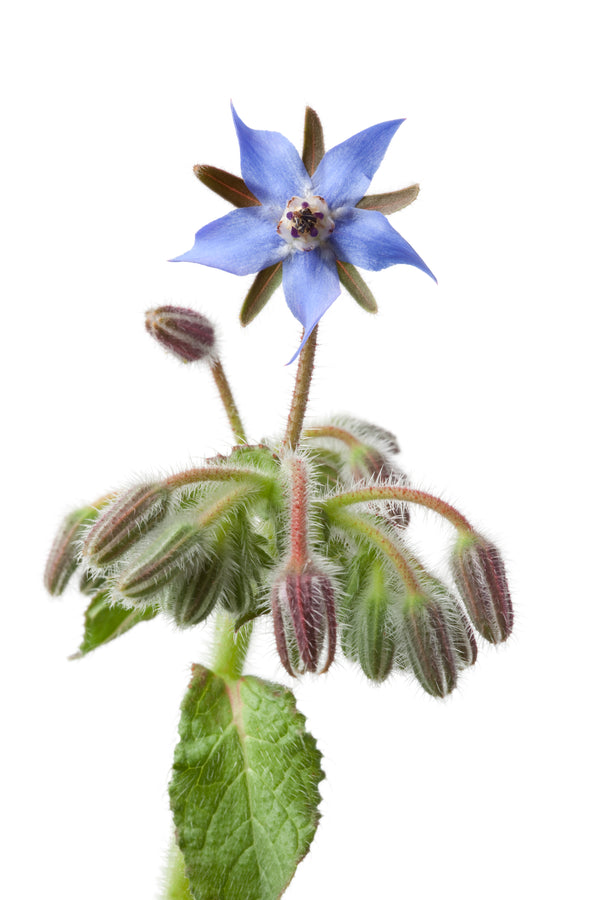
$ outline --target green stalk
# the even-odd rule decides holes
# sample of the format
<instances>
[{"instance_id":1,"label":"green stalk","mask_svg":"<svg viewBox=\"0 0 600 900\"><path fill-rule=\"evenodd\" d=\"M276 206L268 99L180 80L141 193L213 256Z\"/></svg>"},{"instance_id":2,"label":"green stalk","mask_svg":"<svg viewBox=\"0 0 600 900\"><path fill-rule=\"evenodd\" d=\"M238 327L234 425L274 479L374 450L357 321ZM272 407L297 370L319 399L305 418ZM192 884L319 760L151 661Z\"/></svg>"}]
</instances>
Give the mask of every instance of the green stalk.
<instances>
[{"instance_id":1,"label":"green stalk","mask_svg":"<svg viewBox=\"0 0 600 900\"><path fill-rule=\"evenodd\" d=\"M300 354L298 364L295 383L283 446L292 449L296 448L300 438L308 400L309 392L313 371L317 340L317 334L318 326L315 326Z\"/></svg>"},{"instance_id":2,"label":"green stalk","mask_svg":"<svg viewBox=\"0 0 600 900\"><path fill-rule=\"evenodd\" d=\"M216 617L215 632L215 645L212 669L216 674L228 681L234 681L240 678L248 649L253 626L253 622L249 622L244 625L236 632L234 626L234 619L225 612L219 612Z\"/></svg>"},{"instance_id":3,"label":"green stalk","mask_svg":"<svg viewBox=\"0 0 600 900\"><path fill-rule=\"evenodd\" d=\"M236 441L239 443L246 443L246 437L240 414L234 399L232 391L220 360L216 359L211 366L211 372L214 380L217 387L231 427Z\"/></svg>"},{"instance_id":4,"label":"green stalk","mask_svg":"<svg viewBox=\"0 0 600 900\"><path fill-rule=\"evenodd\" d=\"M334 515L336 510L352 504L383 500L394 500L414 503L425 507L437 513L447 519L461 534L471 534L474 530L466 518L451 505L434 496L423 491L399 485L375 485L344 492L322 501L322 506L326 513Z\"/></svg>"}]
</instances>

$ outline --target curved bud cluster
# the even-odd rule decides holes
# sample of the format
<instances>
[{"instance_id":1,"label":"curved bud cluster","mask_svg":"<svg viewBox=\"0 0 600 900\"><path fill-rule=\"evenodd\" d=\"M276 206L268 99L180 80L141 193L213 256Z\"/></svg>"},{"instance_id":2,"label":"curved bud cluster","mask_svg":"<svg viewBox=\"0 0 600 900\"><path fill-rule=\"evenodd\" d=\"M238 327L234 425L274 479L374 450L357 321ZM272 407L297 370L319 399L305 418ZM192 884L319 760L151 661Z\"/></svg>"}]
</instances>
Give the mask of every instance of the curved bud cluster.
<instances>
[{"instance_id":1,"label":"curved bud cluster","mask_svg":"<svg viewBox=\"0 0 600 900\"><path fill-rule=\"evenodd\" d=\"M47 561L44 574L44 584L49 593L54 596L62 594L72 576L78 567L80 560L81 541L86 527L97 517L99 511L92 507L83 507L68 514L61 524L51 548Z\"/></svg>"},{"instance_id":2,"label":"curved bud cluster","mask_svg":"<svg viewBox=\"0 0 600 900\"><path fill-rule=\"evenodd\" d=\"M168 509L169 491L162 483L142 483L123 492L102 514L88 532L83 545L83 555L87 563L93 567L102 568L112 563L123 555L144 534L165 518Z\"/></svg>"},{"instance_id":3,"label":"curved bud cluster","mask_svg":"<svg viewBox=\"0 0 600 900\"><path fill-rule=\"evenodd\" d=\"M307 673L322 673L327 671L334 658L336 646L336 617L334 599L334 586L331 578L312 564L301 573L290 568L276 581L272 593L272 609L277 647L282 664L291 676Z\"/></svg>"},{"instance_id":4,"label":"curved bud cluster","mask_svg":"<svg viewBox=\"0 0 600 900\"><path fill-rule=\"evenodd\" d=\"M191 309L166 305L147 311L145 320L146 330L153 337L168 351L184 362L194 362L214 358L216 350L215 328L206 317Z\"/></svg>"},{"instance_id":5,"label":"curved bud cluster","mask_svg":"<svg viewBox=\"0 0 600 900\"><path fill-rule=\"evenodd\" d=\"M402 611L404 644L408 663L424 690L435 697L444 697L456 687L458 675L461 669L475 661L476 647L470 627L458 609L454 611L438 598L428 593L411 593L405 599Z\"/></svg>"},{"instance_id":6,"label":"curved bud cluster","mask_svg":"<svg viewBox=\"0 0 600 900\"><path fill-rule=\"evenodd\" d=\"M500 643L506 640L512 632L514 617L513 609L503 561L496 546L479 535L473 534L462 535L455 546L451 561L452 574L471 620L481 635L490 643Z\"/></svg>"}]
</instances>

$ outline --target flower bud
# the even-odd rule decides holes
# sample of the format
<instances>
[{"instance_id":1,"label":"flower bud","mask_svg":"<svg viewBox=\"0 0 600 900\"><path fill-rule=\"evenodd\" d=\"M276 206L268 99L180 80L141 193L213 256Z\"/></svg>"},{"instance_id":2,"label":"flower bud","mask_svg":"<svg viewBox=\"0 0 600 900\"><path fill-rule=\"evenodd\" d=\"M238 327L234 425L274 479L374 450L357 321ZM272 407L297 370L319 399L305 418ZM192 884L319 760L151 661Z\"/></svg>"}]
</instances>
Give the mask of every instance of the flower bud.
<instances>
[{"instance_id":1,"label":"flower bud","mask_svg":"<svg viewBox=\"0 0 600 900\"><path fill-rule=\"evenodd\" d=\"M190 559L200 551L201 531L195 523L183 522L162 529L160 533L132 563L126 567L116 586L117 593L126 600L145 601L184 570Z\"/></svg>"},{"instance_id":2,"label":"flower bud","mask_svg":"<svg viewBox=\"0 0 600 900\"><path fill-rule=\"evenodd\" d=\"M214 358L215 354L215 332L212 324L206 317L191 309L167 305L147 311L145 324L147 330L164 348L184 362L192 362Z\"/></svg>"},{"instance_id":3,"label":"flower bud","mask_svg":"<svg viewBox=\"0 0 600 900\"><path fill-rule=\"evenodd\" d=\"M80 562L81 541L85 528L99 514L94 507L84 507L68 514L63 521L56 535L47 560L44 576L44 584L49 593L54 596L61 595Z\"/></svg>"},{"instance_id":4,"label":"flower bud","mask_svg":"<svg viewBox=\"0 0 600 900\"><path fill-rule=\"evenodd\" d=\"M467 648L468 638L460 618L449 615L446 605L432 595L411 593L405 600L402 613L405 648L409 664L417 679L426 692L436 697L444 697L455 688L459 670L464 667L463 659Z\"/></svg>"},{"instance_id":5,"label":"flower bud","mask_svg":"<svg viewBox=\"0 0 600 900\"><path fill-rule=\"evenodd\" d=\"M169 584L164 605L167 611L179 627L184 628L199 624L211 614L219 599L223 589L223 575L220 560L214 558L203 561L199 570L190 576L183 576L176 578Z\"/></svg>"},{"instance_id":6,"label":"flower bud","mask_svg":"<svg viewBox=\"0 0 600 900\"><path fill-rule=\"evenodd\" d=\"M498 549L490 542L477 534L467 534L460 537L453 551L451 562L453 576L470 618L476 628L485 639L492 643L499 643L508 639L513 627L514 615L504 565Z\"/></svg>"},{"instance_id":7,"label":"flower bud","mask_svg":"<svg viewBox=\"0 0 600 900\"><path fill-rule=\"evenodd\" d=\"M282 664L291 676L295 676L306 672L321 673L327 671L335 655L336 643L336 616L334 602L334 587L331 578L310 563L303 571L296 571L290 567L275 583L272 594L272 606L276 643Z\"/></svg>"},{"instance_id":8,"label":"flower bud","mask_svg":"<svg viewBox=\"0 0 600 900\"><path fill-rule=\"evenodd\" d=\"M389 582L383 567L374 552L364 551L354 557L349 567L349 574L345 586L345 601L342 606L343 624L341 638L342 649L348 658L359 662L366 676L372 680L382 682L388 677L394 663L398 647L397 607L398 593Z\"/></svg>"},{"instance_id":9,"label":"flower bud","mask_svg":"<svg viewBox=\"0 0 600 900\"><path fill-rule=\"evenodd\" d=\"M143 535L163 519L167 511L169 492L161 483L143 483L126 490L106 509L90 529L84 542L83 554L89 564L99 569L112 563L124 554Z\"/></svg>"},{"instance_id":10,"label":"flower bud","mask_svg":"<svg viewBox=\"0 0 600 900\"><path fill-rule=\"evenodd\" d=\"M471 666L477 661L478 648L474 632L458 601L449 590L445 584L425 570L421 569L419 577L427 592L442 604L450 628L454 646L457 656L457 665L460 670Z\"/></svg>"}]
</instances>

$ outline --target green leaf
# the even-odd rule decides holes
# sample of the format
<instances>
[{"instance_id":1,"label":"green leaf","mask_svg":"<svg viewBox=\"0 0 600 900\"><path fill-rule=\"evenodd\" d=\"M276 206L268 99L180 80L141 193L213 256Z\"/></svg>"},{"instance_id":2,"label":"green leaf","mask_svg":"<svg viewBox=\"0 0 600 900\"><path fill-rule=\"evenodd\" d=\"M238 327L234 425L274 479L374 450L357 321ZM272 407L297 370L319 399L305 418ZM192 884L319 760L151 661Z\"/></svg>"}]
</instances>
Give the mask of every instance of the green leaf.
<instances>
[{"instance_id":1,"label":"green leaf","mask_svg":"<svg viewBox=\"0 0 600 900\"><path fill-rule=\"evenodd\" d=\"M323 131L319 117L313 109L307 106L305 114L304 136L303 147L302 160L309 175L312 176L324 155L325 151Z\"/></svg>"},{"instance_id":2,"label":"green leaf","mask_svg":"<svg viewBox=\"0 0 600 900\"><path fill-rule=\"evenodd\" d=\"M202 666L194 666L191 684L181 706L180 741L176 749L170 795L179 844L184 856L191 892L196 900L277 900L288 885L300 860L308 851L318 823L319 783L324 777L320 765L321 755L312 736L305 729L305 717L297 711L293 694L287 688L249 676L227 681Z\"/></svg>"},{"instance_id":3,"label":"green leaf","mask_svg":"<svg viewBox=\"0 0 600 900\"><path fill-rule=\"evenodd\" d=\"M411 204L417 197L420 189L418 184L414 184L398 191L380 194L366 195L355 205L360 208L370 210L375 210L381 212L385 215L389 215L402 209Z\"/></svg>"},{"instance_id":4,"label":"green leaf","mask_svg":"<svg viewBox=\"0 0 600 900\"><path fill-rule=\"evenodd\" d=\"M194 165L193 170L195 175L203 184L223 198L237 207L246 207L260 205L260 202L249 189L241 178L216 167L207 165Z\"/></svg>"},{"instance_id":5,"label":"green leaf","mask_svg":"<svg viewBox=\"0 0 600 900\"><path fill-rule=\"evenodd\" d=\"M338 259L337 264L338 275L341 283L359 305L368 312L376 313L378 309L376 301L368 286L356 268L347 262L340 262Z\"/></svg>"},{"instance_id":6,"label":"green leaf","mask_svg":"<svg viewBox=\"0 0 600 900\"><path fill-rule=\"evenodd\" d=\"M258 272L244 300L240 314L241 324L245 327L260 313L276 289L280 286L282 279L282 263L278 262Z\"/></svg>"},{"instance_id":7,"label":"green leaf","mask_svg":"<svg viewBox=\"0 0 600 900\"><path fill-rule=\"evenodd\" d=\"M106 590L97 594L92 600L85 613L85 624L83 640L77 652L71 655L68 659L75 659L80 658L100 646L113 640L129 630L140 622L150 620L157 615L158 609L152 606L140 609L132 609L109 604L109 594Z\"/></svg>"}]
</instances>

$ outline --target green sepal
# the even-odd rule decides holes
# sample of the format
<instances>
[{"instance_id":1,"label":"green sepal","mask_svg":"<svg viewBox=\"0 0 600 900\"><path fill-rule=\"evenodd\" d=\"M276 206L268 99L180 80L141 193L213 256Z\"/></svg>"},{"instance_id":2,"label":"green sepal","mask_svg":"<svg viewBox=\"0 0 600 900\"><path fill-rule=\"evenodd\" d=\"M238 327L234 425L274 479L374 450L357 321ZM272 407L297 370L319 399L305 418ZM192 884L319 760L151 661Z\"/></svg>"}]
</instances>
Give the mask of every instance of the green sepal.
<instances>
[{"instance_id":1,"label":"green sepal","mask_svg":"<svg viewBox=\"0 0 600 900\"><path fill-rule=\"evenodd\" d=\"M309 175L313 175L325 153L325 149L323 131L322 125L318 115L313 109L307 106L305 114L304 134L302 160Z\"/></svg>"},{"instance_id":2,"label":"green sepal","mask_svg":"<svg viewBox=\"0 0 600 900\"><path fill-rule=\"evenodd\" d=\"M366 195L355 205L359 208L378 211L386 215L390 215L410 205L418 196L420 189L418 183L397 191L379 194Z\"/></svg>"},{"instance_id":3,"label":"green sepal","mask_svg":"<svg viewBox=\"0 0 600 900\"><path fill-rule=\"evenodd\" d=\"M297 711L293 694L287 688L249 676L227 681L202 666L194 666L191 683L181 706L180 740L176 748L170 794L179 845L183 854L193 900L277 900L288 885L300 860L306 855L318 824L319 782L324 778L315 741L305 728L305 717Z\"/></svg>"},{"instance_id":4,"label":"green sepal","mask_svg":"<svg viewBox=\"0 0 600 900\"><path fill-rule=\"evenodd\" d=\"M148 607L144 609L128 609L118 605L110 605L108 591L102 591L93 598L85 613L84 636L78 651L70 656L71 660L80 658L99 647L113 640L128 631L140 622L152 619L157 615L158 611L157 607Z\"/></svg>"},{"instance_id":5,"label":"green sepal","mask_svg":"<svg viewBox=\"0 0 600 900\"><path fill-rule=\"evenodd\" d=\"M378 309L377 303L371 291L357 269L352 265L346 262L341 262L338 260L336 264L339 278L342 285L359 305L368 312L372 313L376 313Z\"/></svg>"},{"instance_id":6,"label":"green sepal","mask_svg":"<svg viewBox=\"0 0 600 900\"><path fill-rule=\"evenodd\" d=\"M282 281L282 263L278 262L258 272L244 300L240 313L240 323L245 327L260 313Z\"/></svg>"},{"instance_id":7,"label":"green sepal","mask_svg":"<svg viewBox=\"0 0 600 900\"><path fill-rule=\"evenodd\" d=\"M247 207L261 205L259 201L246 185L242 178L219 168L208 165L194 165L193 170L195 175L204 185L236 207Z\"/></svg>"}]
</instances>

